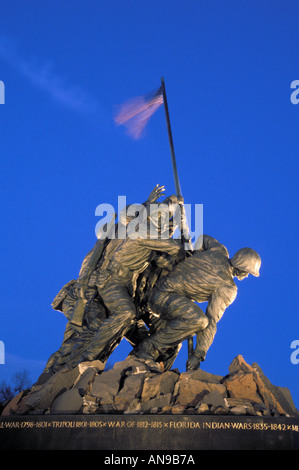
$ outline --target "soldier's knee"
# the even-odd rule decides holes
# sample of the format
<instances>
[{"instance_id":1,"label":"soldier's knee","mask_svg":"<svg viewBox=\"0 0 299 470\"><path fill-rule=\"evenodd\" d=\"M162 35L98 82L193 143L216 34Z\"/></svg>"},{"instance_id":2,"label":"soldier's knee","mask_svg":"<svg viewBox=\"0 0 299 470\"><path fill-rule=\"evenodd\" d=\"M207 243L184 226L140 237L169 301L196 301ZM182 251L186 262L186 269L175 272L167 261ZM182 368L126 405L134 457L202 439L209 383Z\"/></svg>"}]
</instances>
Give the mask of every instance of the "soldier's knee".
<instances>
[{"instance_id":1,"label":"soldier's knee","mask_svg":"<svg viewBox=\"0 0 299 470\"><path fill-rule=\"evenodd\" d=\"M205 316L206 315L202 316L199 320L200 331L204 330L209 325L209 321L207 317Z\"/></svg>"},{"instance_id":2,"label":"soldier's knee","mask_svg":"<svg viewBox=\"0 0 299 470\"><path fill-rule=\"evenodd\" d=\"M197 333L203 330L208 326L209 322L209 321L205 314L201 312L198 312L198 315L193 319L195 332Z\"/></svg>"}]
</instances>

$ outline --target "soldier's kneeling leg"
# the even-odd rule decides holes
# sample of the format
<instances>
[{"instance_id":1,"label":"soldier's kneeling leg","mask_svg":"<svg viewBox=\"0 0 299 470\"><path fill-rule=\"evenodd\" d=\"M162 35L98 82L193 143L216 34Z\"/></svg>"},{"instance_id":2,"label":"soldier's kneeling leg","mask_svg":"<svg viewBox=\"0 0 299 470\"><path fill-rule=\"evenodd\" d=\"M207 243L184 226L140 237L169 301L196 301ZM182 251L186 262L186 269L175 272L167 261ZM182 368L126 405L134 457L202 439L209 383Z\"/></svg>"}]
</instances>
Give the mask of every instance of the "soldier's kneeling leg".
<instances>
[{"instance_id":1,"label":"soldier's kneeling leg","mask_svg":"<svg viewBox=\"0 0 299 470\"><path fill-rule=\"evenodd\" d=\"M177 347L181 342L205 329L209 323L208 319L200 307L196 304L187 298L172 292L168 293L160 291L156 289L149 302L150 307L153 312L159 315L162 320L166 323L166 326L155 332L151 333L150 337L141 343L136 352L141 357L147 356L147 358L151 355L154 359L165 352L169 348Z\"/></svg>"},{"instance_id":2,"label":"soldier's kneeling leg","mask_svg":"<svg viewBox=\"0 0 299 470\"><path fill-rule=\"evenodd\" d=\"M99 292L105 305L109 312L108 318L101 324L98 332L92 342L84 353L84 358L89 360L98 359L105 361L109 356L135 322L136 316L136 311L135 306L127 290L124 286L114 283L116 284L110 284L106 289Z\"/></svg>"}]
</instances>

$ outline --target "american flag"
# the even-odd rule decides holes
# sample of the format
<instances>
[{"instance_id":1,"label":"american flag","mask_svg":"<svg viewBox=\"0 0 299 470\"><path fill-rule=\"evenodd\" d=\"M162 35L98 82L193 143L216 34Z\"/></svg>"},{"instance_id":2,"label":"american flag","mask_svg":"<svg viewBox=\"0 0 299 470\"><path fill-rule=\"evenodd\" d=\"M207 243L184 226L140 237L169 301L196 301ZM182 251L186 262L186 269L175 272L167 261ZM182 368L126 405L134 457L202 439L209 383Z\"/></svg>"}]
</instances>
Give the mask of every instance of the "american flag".
<instances>
[{"instance_id":1,"label":"american flag","mask_svg":"<svg viewBox=\"0 0 299 470\"><path fill-rule=\"evenodd\" d=\"M128 135L134 139L138 139L142 137L143 131L150 118L163 103L163 90L161 86L158 90L153 93L133 98L121 105L114 119L116 124L125 126L127 130Z\"/></svg>"}]
</instances>

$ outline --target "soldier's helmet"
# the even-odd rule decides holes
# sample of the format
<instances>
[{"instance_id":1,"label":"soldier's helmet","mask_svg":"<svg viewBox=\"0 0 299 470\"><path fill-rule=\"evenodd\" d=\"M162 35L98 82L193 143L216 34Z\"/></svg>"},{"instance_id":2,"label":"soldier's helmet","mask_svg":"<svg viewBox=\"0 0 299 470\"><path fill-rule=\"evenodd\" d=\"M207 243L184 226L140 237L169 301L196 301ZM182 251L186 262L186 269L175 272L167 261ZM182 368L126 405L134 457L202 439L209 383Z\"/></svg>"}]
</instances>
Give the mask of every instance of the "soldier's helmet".
<instances>
[{"instance_id":1,"label":"soldier's helmet","mask_svg":"<svg viewBox=\"0 0 299 470\"><path fill-rule=\"evenodd\" d=\"M251 274L256 277L259 277L259 271L261 264L261 259L258 253L254 250L250 248L242 248L236 252L234 256L230 260L232 265L242 271L249 272L247 273Z\"/></svg>"}]
</instances>

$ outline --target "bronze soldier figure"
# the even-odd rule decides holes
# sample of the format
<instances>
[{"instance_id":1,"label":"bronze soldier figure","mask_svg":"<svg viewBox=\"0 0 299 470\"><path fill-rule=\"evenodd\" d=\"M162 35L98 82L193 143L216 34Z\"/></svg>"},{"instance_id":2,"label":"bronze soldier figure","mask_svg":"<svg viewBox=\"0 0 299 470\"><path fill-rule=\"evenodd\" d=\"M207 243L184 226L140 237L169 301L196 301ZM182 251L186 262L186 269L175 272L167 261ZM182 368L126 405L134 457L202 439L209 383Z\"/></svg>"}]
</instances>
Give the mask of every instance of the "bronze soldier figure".
<instances>
[{"instance_id":1,"label":"bronze soldier figure","mask_svg":"<svg viewBox=\"0 0 299 470\"><path fill-rule=\"evenodd\" d=\"M157 361L164 360L168 350L177 353L179 345L186 339L197 334L197 341L195 350L187 362L187 370L196 370L204 359L216 333L216 324L221 318L226 308L235 300L237 293L237 286L232 278L237 277L240 281L250 274L258 277L261 263L260 255L250 248L242 248L230 259L226 247L210 236L204 235L201 250L194 250L193 254L182 261L166 276L162 278L154 288L149 299L149 306L152 312L160 316L160 321L156 330L136 347L133 353L138 357ZM206 313L195 303L208 302ZM170 359L169 364L173 363Z\"/></svg>"}]
</instances>

